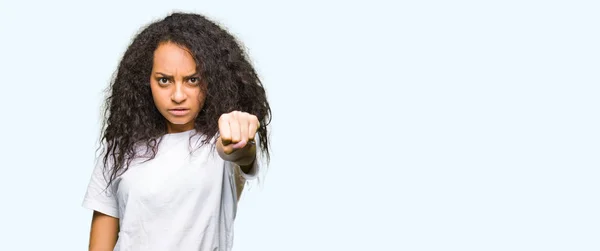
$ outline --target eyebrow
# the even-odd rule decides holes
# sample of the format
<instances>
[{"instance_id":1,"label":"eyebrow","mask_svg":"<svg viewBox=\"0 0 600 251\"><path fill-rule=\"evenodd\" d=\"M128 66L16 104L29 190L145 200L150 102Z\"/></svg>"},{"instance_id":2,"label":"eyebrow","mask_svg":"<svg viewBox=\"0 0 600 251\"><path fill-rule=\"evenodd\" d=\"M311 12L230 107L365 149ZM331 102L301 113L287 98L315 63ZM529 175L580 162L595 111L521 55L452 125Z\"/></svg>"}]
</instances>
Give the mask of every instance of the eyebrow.
<instances>
[{"instance_id":1,"label":"eyebrow","mask_svg":"<svg viewBox=\"0 0 600 251\"><path fill-rule=\"evenodd\" d=\"M159 74L163 76L163 77L170 78L174 78L172 77L174 76L170 75L160 72L156 72L156 74ZM183 77L186 78L191 78L199 75L199 74L197 71L196 73Z\"/></svg>"}]
</instances>

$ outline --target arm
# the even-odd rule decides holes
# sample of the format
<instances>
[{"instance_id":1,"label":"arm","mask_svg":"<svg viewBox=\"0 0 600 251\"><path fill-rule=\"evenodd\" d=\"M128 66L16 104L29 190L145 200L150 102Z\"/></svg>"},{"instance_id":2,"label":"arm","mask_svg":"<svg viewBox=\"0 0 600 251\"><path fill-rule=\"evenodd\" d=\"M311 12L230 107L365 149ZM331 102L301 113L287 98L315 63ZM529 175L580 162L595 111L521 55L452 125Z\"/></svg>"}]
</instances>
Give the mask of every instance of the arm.
<instances>
[{"instance_id":1,"label":"arm","mask_svg":"<svg viewBox=\"0 0 600 251\"><path fill-rule=\"evenodd\" d=\"M85 195L82 205L84 208L89 209L93 212L90 231L88 249L94 251L113 250L117 241L119 226L119 209L114 185L108 186L108 173L105 167L103 158L99 155L96 159L96 164L93 170Z\"/></svg>"},{"instance_id":2,"label":"arm","mask_svg":"<svg viewBox=\"0 0 600 251\"><path fill-rule=\"evenodd\" d=\"M94 211L92 219L89 244L89 251L112 251L114 248L117 241L118 235L119 219Z\"/></svg>"},{"instance_id":3,"label":"arm","mask_svg":"<svg viewBox=\"0 0 600 251\"><path fill-rule=\"evenodd\" d=\"M237 111L233 111L233 112L221 115L218 122L220 135L217 139L216 145L218 153L222 159L238 164L244 173L250 173L256 157L256 146L254 142L260 123L255 115Z\"/></svg>"},{"instance_id":4,"label":"arm","mask_svg":"<svg viewBox=\"0 0 600 251\"><path fill-rule=\"evenodd\" d=\"M222 141L221 137L219 137L216 144L218 153L224 160L232 162L240 166L240 169L246 174L250 173L256 158L256 144L247 144L242 148L237 150L227 149L231 147L224 147Z\"/></svg>"},{"instance_id":5,"label":"arm","mask_svg":"<svg viewBox=\"0 0 600 251\"><path fill-rule=\"evenodd\" d=\"M233 168L234 173L233 174L236 180L235 184L236 184L237 195L238 201L245 186L246 177L250 176L254 176L258 172L257 168L256 157L257 148L255 144L248 144L244 147L229 154L226 153L229 148L223 146L221 138L218 138L216 143L217 151L221 158L225 160L233 163L240 168Z\"/></svg>"},{"instance_id":6,"label":"arm","mask_svg":"<svg viewBox=\"0 0 600 251\"><path fill-rule=\"evenodd\" d=\"M236 181L237 196L239 200L247 177L255 175L258 170L256 157L257 147L254 141L260 124L256 116L242 112L235 111L221 115L218 122L220 135L216 141L216 146L219 156L224 160L233 163L239 167L233 169Z\"/></svg>"}]
</instances>

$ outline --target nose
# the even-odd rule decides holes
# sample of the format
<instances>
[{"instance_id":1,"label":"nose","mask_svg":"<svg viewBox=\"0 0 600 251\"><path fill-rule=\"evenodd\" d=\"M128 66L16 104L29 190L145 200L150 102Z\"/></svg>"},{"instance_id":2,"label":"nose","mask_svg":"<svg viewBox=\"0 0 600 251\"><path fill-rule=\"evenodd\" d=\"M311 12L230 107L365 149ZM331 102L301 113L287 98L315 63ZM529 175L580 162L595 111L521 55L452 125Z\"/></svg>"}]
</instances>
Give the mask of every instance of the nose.
<instances>
[{"instance_id":1,"label":"nose","mask_svg":"<svg viewBox=\"0 0 600 251\"><path fill-rule=\"evenodd\" d=\"M176 84L173 92L171 96L171 100L175 103L179 104L185 101L187 97L183 89L183 85L180 83Z\"/></svg>"}]
</instances>

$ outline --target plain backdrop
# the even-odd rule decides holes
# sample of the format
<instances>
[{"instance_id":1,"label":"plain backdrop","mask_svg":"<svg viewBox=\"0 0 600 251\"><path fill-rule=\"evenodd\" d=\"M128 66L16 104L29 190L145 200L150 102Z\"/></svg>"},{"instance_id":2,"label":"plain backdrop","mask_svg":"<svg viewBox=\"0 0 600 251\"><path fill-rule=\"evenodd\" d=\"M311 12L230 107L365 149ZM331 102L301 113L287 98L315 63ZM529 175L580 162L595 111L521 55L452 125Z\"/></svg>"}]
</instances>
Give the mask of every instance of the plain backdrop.
<instances>
[{"instance_id":1,"label":"plain backdrop","mask_svg":"<svg viewBox=\"0 0 600 251\"><path fill-rule=\"evenodd\" d=\"M100 108L104 90L130 40L141 27L176 10L199 12L222 24L242 41L262 78L273 110L272 135L272 162L261 184L254 184L244 192L235 228L235 250L412 250L571 250L600 250L599 155L600 6L597 1L465 1L94 1L0 1L0 178L0 250L86 250L91 212L80 207L91 172L100 128Z\"/></svg>"}]
</instances>

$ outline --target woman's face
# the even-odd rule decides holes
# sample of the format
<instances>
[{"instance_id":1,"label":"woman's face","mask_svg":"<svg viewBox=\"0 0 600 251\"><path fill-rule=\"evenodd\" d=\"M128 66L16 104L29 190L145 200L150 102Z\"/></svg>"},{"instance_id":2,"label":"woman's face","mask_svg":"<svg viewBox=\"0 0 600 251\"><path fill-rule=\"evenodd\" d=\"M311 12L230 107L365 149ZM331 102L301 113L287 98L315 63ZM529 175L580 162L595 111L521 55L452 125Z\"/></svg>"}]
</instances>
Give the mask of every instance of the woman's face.
<instances>
[{"instance_id":1,"label":"woman's face","mask_svg":"<svg viewBox=\"0 0 600 251\"><path fill-rule=\"evenodd\" d=\"M150 83L153 99L158 111L164 116L167 121L167 125L168 133L173 133L186 131L194 128L194 122L204 104L205 96L202 86L203 83L199 74L196 70L196 64L190 52L180 46L170 42L160 44L154 53L154 57Z\"/></svg>"}]
</instances>

